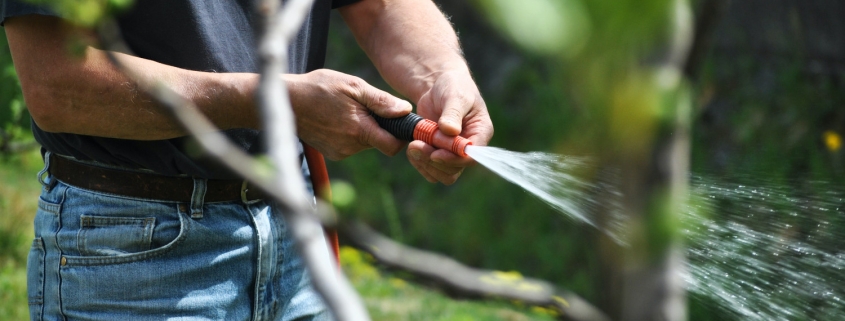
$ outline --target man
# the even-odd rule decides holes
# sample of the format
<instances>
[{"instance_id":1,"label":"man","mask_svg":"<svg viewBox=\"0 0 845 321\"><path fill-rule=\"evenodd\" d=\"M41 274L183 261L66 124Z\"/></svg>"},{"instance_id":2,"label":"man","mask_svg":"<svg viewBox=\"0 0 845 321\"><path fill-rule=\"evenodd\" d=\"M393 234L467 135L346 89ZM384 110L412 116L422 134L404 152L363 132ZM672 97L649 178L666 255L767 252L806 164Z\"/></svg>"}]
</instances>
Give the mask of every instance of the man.
<instances>
[{"instance_id":1,"label":"man","mask_svg":"<svg viewBox=\"0 0 845 321\"><path fill-rule=\"evenodd\" d=\"M200 155L178 123L152 98L138 91L135 84L111 65L105 52L97 47L93 31L75 25L50 10L9 1L2 2L2 19L37 139L45 150L44 186L35 220L36 237L28 261L28 290L32 319L101 320L136 319L269 320L314 320L330 318L310 286L308 276L292 246L278 209L251 191L242 196L242 183L215 162ZM299 138L335 161L371 147L393 156L405 145L377 126L369 112L385 117L398 117L411 111L411 105L352 76L320 68L323 60L329 9L337 6L348 26L389 85L416 104L420 115L438 121L444 134L468 136L476 145L486 145L494 132L487 111L461 53L454 31L435 5L428 1L317 0L305 25L290 49L290 74L280 75L288 82ZM259 23L251 0L140 0L130 11L117 17L123 36L137 57L115 52L122 64L149 79L163 82L191 101L237 144L250 153L261 153L260 126L254 99L257 81L256 32ZM453 183L470 161L416 140L407 146L408 161L430 182Z\"/></svg>"}]
</instances>

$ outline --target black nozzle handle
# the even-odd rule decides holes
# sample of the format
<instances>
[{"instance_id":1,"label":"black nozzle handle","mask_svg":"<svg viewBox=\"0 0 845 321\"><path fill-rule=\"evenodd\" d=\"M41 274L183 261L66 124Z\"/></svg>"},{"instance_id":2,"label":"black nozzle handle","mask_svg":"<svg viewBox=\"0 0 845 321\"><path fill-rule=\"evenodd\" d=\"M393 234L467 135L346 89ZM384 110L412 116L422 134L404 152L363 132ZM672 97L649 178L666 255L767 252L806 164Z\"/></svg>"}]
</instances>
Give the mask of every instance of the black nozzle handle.
<instances>
[{"instance_id":1,"label":"black nozzle handle","mask_svg":"<svg viewBox=\"0 0 845 321\"><path fill-rule=\"evenodd\" d=\"M404 116L396 118L384 118L371 112L372 117L374 117L379 126L386 130L399 139L410 142L414 140L413 134L416 126L423 118L415 113L410 113Z\"/></svg>"}]
</instances>

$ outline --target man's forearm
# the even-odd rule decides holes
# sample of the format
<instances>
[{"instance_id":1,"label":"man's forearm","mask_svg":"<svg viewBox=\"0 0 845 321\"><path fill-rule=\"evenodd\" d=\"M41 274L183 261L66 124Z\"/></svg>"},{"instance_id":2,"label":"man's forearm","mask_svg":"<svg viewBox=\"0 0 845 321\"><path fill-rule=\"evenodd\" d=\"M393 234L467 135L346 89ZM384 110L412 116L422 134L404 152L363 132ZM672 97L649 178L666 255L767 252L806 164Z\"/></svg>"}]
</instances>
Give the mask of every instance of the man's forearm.
<instances>
[{"instance_id":1,"label":"man's forearm","mask_svg":"<svg viewBox=\"0 0 845 321\"><path fill-rule=\"evenodd\" d=\"M139 140L165 139L183 136L187 134L179 123L171 115L167 108L139 88L139 83L154 84L161 83L191 102L220 129L241 128L255 128L259 127L253 99L253 91L257 82L257 74L222 74L190 71L119 53L114 53L122 65L136 74L137 79L130 79L119 71L108 59L105 52L90 47L84 57L86 61L78 74L67 74L63 77L58 75L53 86L48 92L52 96L37 99L50 106L42 106L50 113L42 116L40 121L50 125L44 130L95 136Z\"/></svg>"},{"instance_id":2,"label":"man's forearm","mask_svg":"<svg viewBox=\"0 0 845 321\"><path fill-rule=\"evenodd\" d=\"M358 3L341 8L340 11L361 46L376 66L385 80L395 89L416 103L439 73L446 71L459 71L469 73L461 52L457 37L452 27L434 3L427 1L364 0Z\"/></svg>"},{"instance_id":3,"label":"man's forearm","mask_svg":"<svg viewBox=\"0 0 845 321\"><path fill-rule=\"evenodd\" d=\"M6 31L27 104L33 118L42 130L105 137L141 140L165 139L182 136L186 134L166 109L140 90L137 81L149 83L163 83L191 101L220 128L258 127L258 121L252 97L258 75L250 74L221 74L190 71L119 53L114 54L123 65L138 74L140 79L130 79L124 75L110 62L106 52L90 47L77 55L67 51L69 39L83 39L87 35L56 18L39 16L24 16L6 21Z\"/></svg>"}]
</instances>

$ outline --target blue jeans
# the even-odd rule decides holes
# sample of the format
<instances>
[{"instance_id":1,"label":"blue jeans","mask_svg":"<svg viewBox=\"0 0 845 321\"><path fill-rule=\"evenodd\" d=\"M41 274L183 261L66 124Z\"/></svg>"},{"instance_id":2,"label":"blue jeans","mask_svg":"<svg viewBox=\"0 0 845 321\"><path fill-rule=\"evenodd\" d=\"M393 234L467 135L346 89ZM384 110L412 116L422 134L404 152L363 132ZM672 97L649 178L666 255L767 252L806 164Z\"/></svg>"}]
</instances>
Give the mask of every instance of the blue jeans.
<instances>
[{"instance_id":1,"label":"blue jeans","mask_svg":"<svg viewBox=\"0 0 845 321\"><path fill-rule=\"evenodd\" d=\"M103 193L74 187L48 177L41 195L35 221L35 238L29 255L27 267L29 305L32 320L332 320L321 299L312 288L304 264L295 249L284 222L276 207L264 201L248 204L241 201L202 203L203 180L196 180L194 197L190 203L140 199Z\"/></svg>"}]
</instances>

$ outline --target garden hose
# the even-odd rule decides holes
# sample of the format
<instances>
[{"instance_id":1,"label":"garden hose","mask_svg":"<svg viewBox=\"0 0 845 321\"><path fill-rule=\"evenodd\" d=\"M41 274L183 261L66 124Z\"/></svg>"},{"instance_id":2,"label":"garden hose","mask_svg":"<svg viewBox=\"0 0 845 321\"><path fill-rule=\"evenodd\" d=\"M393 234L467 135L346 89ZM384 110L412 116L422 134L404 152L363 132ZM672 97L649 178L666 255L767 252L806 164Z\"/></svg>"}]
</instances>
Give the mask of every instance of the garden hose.
<instances>
[{"instance_id":1,"label":"garden hose","mask_svg":"<svg viewBox=\"0 0 845 321\"><path fill-rule=\"evenodd\" d=\"M330 182L324 158L322 154L314 148L308 145L303 142L304 152L307 164L309 168L312 185L316 197L326 202L331 202L331 193ZM339 247L338 235L336 229L329 227L324 227L325 235L338 265L340 268Z\"/></svg>"},{"instance_id":2,"label":"garden hose","mask_svg":"<svg viewBox=\"0 0 845 321\"><path fill-rule=\"evenodd\" d=\"M469 139L459 136L449 136L444 134L440 131L437 123L431 120L425 119L414 113L410 113L404 116L396 118L385 118L371 113L379 125L397 138L406 141L420 140L438 148L449 150L455 154L464 157L468 157L465 151L466 146L473 144Z\"/></svg>"}]
</instances>

